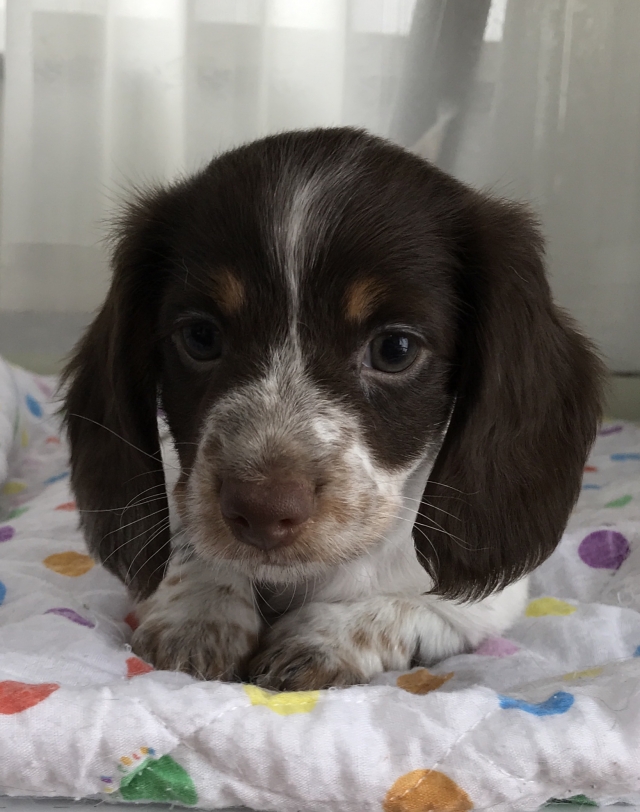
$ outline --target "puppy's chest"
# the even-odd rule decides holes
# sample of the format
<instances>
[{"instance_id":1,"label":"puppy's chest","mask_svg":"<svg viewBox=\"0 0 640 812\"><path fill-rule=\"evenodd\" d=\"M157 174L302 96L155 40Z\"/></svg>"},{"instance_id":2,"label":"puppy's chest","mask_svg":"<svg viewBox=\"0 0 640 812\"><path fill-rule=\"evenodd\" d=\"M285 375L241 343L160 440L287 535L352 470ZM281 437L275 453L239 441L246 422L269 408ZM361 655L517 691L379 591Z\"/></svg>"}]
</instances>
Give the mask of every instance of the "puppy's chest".
<instances>
[{"instance_id":1,"label":"puppy's chest","mask_svg":"<svg viewBox=\"0 0 640 812\"><path fill-rule=\"evenodd\" d=\"M335 568L320 576L286 585L254 581L252 585L256 604L267 623L313 602L348 602L365 600L378 594L412 596L424 594L432 588L432 580L418 562L410 534L405 537L385 540L375 552Z\"/></svg>"},{"instance_id":2,"label":"puppy's chest","mask_svg":"<svg viewBox=\"0 0 640 812\"><path fill-rule=\"evenodd\" d=\"M291 611L299 608L317 597L318 585L310 581L306 581L291 585L274 584L262 582L254 582L253 587L257 607L262 617L268 622L272 621Z\"/></svg>"}]
</instances>

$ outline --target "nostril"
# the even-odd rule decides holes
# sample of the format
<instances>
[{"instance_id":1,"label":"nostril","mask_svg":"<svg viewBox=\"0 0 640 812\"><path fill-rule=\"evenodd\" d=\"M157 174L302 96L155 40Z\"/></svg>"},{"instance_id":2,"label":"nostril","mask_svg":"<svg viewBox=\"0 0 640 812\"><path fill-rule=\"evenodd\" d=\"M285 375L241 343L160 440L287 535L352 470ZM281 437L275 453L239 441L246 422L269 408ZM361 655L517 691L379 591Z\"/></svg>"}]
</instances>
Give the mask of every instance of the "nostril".
<instances>
[{"instance_id":1,"label":"nostril","mask_svg":"<svg viewBox=\"0 0 640 812\"><path fill-rule=\"evenodd\" d=\"M244 528L248 528L250 526L248 520L244 517L240 515L237 515L239 516L230 517L232 521L233 521L238 525Z\"/></svg>"}]
</instances>

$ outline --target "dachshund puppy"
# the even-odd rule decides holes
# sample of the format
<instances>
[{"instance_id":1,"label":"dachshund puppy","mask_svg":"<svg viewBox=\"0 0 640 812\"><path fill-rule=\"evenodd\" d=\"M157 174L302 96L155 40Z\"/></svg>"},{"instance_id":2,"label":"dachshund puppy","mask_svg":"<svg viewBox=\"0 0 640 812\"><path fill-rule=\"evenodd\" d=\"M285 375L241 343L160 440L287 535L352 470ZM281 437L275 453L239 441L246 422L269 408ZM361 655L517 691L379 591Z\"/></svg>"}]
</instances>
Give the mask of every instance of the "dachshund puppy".
<instances>
[{"instance_id":1,"label":"dachshund puppy","mask_svg":"<svg viewBox=\"0 0 640 812\"><path fill-rule=\"evenodd\" d=\"M340 128L278 134L221 155L195 176L143 194L129 204L117 230L110 293L66 369L66 421L71 447L72 480L89 548L132 591L141 623L132 640L133 650L159 668L183 670L203 678L250 679L268 688L295 690L364 683L378 672L426 664L474 647L488 634L501 634L518 617L526 600L526 574L554 551L580 489L582 470L601 415L602 364L566 315L553 304L543 268L543 243L530 215L517 204L487 198L399 147L357 130ZM176 458L161 453L157 408L165 413ZM177 522L170 522L170 502L174 500Z\"/></svg>"}]
</instances>

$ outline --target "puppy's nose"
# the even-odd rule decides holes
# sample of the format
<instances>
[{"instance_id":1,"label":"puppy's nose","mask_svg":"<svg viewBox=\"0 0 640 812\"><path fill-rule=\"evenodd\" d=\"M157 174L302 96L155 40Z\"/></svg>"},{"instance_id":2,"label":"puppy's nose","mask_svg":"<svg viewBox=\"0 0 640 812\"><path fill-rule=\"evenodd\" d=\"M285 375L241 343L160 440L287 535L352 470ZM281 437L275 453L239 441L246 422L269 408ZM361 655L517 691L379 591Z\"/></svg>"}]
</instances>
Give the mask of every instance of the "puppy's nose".
<instances>
[{"instance_id":1,"label":"puppy's nose","mask_svg":"<svg viewBox=\"0 0 640 812\"><path fill-rule=\"evenodd\" d=\"M222 515L237 539L245 543L263 550L269 550L290 544L294 541L303 524L312 516L314 505L314 491L311 483L307 481L272 479L259 483L232 478L224 478L219 496Z\"/></svg>"}]
</instances>

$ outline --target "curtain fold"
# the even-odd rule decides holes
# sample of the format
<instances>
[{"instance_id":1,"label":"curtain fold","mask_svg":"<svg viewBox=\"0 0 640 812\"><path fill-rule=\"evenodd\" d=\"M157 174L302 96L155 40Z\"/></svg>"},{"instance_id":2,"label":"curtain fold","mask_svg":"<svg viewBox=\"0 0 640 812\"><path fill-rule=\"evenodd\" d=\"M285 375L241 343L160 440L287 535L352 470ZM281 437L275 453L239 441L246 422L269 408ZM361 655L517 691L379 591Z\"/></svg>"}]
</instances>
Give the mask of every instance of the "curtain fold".
<instances>
[{"instance_id":1,"label":"curtain fold","mask_svg":"<svg viewBox=\"0 0 640 812\"><path fill-rule=\"evenodd\" d=\"M90 312L101 300L108 278L104 238L117 205L132 187L161 182L203 166L216 152L267 133L292 128L346 124L362 126L414 149L466 181L533 203L548 235L551 273L555 294L603 348L614 370L640 371L640 196L640 4L634 0L365 0L8 0L1 192L0 313L77 314Z\"/></svg>"},{"instance_id":2,"label":"curtain fold","mask_svg":"<svg viewBox=\"0 0 640 812\"><path fill-rule=\"evenodd\" d=\"M218 151L276 130L327 125L358 124L385 135L401 71L414 0L143 0L9 0L7 15L8 30L2 195L2 271L0 277L0 308L5 310L82 311L95 307L108 281L104 247L100 242L115 207L130 188L166 180L204 165Z\"/></svg>"}]
</instances>

